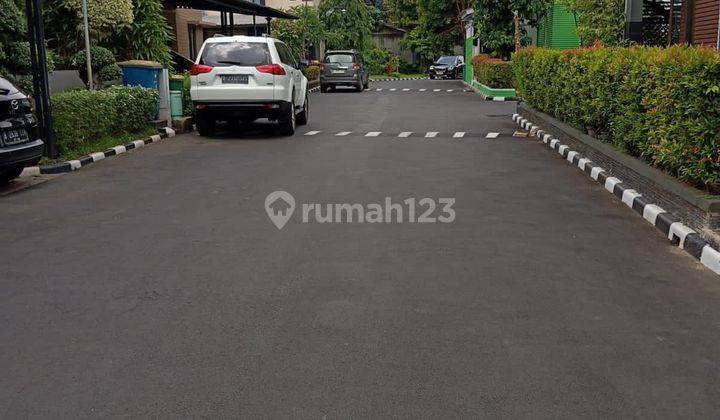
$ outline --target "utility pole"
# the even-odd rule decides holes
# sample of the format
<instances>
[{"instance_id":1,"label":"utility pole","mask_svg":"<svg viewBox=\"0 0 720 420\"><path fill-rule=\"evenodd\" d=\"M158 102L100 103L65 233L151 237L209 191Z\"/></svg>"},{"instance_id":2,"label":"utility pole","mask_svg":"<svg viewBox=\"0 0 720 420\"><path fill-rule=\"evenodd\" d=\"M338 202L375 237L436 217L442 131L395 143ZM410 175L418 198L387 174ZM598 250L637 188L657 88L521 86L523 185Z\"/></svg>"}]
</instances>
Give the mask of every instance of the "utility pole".
<instances>
[{"instance_id":1,"label":"utility pole","mask_svg":"<svg viewBox=\"0 0 720 420\"><path fill-rule=\"evenodd\" d=\"M84 32L86 56L86 65L88 84L88 88L93 91L93 86L92 71L91 62L90 41L89 32L88 15L87 0L82 0L82 8L84 28Z\"/></svg>"},{"instance_id":2,"label":"utility pole","mask_svg":"<svg viewBox=\"0 0 720 420\"><path fill-rule=\"evenodd\" d=\"M517 10L513 12L514 31L515 51L517 52L521 47L521 33L519 16L519 12Z\"/></svg>"}]
</instances>

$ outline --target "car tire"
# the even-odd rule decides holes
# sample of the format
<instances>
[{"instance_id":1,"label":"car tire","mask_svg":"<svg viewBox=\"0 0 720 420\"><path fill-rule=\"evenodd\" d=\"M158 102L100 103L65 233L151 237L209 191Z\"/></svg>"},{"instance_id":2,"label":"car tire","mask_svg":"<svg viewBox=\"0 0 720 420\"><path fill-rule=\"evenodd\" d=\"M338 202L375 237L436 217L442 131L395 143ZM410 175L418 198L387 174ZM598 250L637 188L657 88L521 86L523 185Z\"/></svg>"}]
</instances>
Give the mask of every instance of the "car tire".
<instances>
[{"instance_id":1,"label":"car tire","mask_svg":"<svg viewBox=\"0 0 720 420\"><path fill-rule=\"evenodd\" d=\"M326 85L321 85L320 88L321 93L327 93L329 89L330 88Z\"/></svg>"},{"instance_id":2,"label":"car tire","mask_svg":"<svg viewBox=\"0 0 720 420\"><path fill-rule=\"evenodd\" d=\"M294 102L290 102L288 109L288 113L279 119L279 123L280 133L285 136L293 136L295 132L297 119L296 121L295 107Z\"/></svg>"},{"instance_id":3,"label":"car tire","mask_svg":"<svg viewBox=\"0 0 720 420\"><path fill-rule=\"evenodd\" d=\"M367 79L363 86L363 89L369 89L369 84L370 82L368 77L368 81Z\"/></svg>"},{"instance_id":4,"label":"car tire","mask_svg":"<svg viewBox=\"0 0 720 420\"><path fill-rule=\"evenodd\" d=\"M433 79L434 81L435 77L434 75L430 75L429 77L432 81Z\"/></svg>"},{"instance_id":5,"label":"car tire","mask_svg":"<svg viewBox=\"0 0 720 420\"><path fill-rule=\"evenodd\" d=\"M308 123L309 113L309 102L307 94L306 93L305 101L303 105L303 109L296 117L296 124L300 126L305 125Z\"/></svg>"},{"instance_id":6,"label":"car tire","mask_svg":"<svg viewBox=\"0 0 720 420\"><path fill-rule=\"evenodd\" d=\"M0 171L0 185L3 185L11 181L20 176L24 168L23 166L16 166L12 167L8 167Z\"/></svg>"},{"instance_id":7,"label":"car tire","mask_svg":"<svg viewBox=\"0 0 720 420\"><path fill-rule=\"evenodd\" d=\"M202 136L211 136L215 134L215 127L216 123L214 118L205 115L197 114L195 123L198 133Z\"/></svg>"},{"instance_id":8,"label":"car tire","mask_svg":"<svg viewBox=\"0 0 720 420\"><path fill-rule=\"evenodd\" d=\"M362 81L358 81L358 83L355 87L356 91L359 92L363 92L363 85Z\"/></svg>"}]
</instances>

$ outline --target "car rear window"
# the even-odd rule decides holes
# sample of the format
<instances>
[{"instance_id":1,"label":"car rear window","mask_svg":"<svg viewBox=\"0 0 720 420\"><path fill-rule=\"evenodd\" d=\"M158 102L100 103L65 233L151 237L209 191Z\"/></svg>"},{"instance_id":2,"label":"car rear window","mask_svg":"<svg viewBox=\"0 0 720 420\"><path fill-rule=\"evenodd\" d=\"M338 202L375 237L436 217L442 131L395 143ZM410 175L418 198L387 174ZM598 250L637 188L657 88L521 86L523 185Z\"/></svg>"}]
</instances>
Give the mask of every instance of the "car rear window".
<instances>
[{"instance_id":1,"label":"car rear window","mask_svg":"<svg viewBox=\"0 0 720 420\"><path fill-rule=\"evenodd\" d=\"M208 43L204 48L200 62L202 64L213 66L229 66L233 65L242 66L256 66L266 64L271 64L271 56L267 43L229 42L223 42L221 43Z\"/></svg>"},{"instance_id":2,"label":"car rear window","mask_svg":"<svg viewBox=\"0 0 720 420\"><path fill-rule=\"evenodd\" d=\"M328 63L337 63L342 64L353 63L354 61L354 56L351 54L334 54L326 56L325 62Z\"/></svg>"}]
</instances>

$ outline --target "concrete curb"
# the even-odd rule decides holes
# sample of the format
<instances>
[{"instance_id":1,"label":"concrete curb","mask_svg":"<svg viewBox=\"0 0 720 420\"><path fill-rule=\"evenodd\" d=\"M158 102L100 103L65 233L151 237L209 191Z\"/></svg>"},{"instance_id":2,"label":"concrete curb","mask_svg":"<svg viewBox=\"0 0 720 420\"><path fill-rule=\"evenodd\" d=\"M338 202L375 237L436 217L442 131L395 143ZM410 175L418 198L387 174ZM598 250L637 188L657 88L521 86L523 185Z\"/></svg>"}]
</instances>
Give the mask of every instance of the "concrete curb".
<instances>
[{"instance_id":1,"label":"concrete curb","mask_svg":"<svg viewBox=\"0 0 720 420\"><path fill-rule=\"evenodd\" d=\"M467 90L471 91L480 95L484 100L491 101L516 101L516 98L508 98L504 96L489 96L472 84L468 83L463 80L463 84L465 85Z\"/></svg>"},{"instance_id":2,"label":"concrete curb","mask_svg":"<svg viewBox=\"0 0 720 420\"><path fill-rule=\"evenodd\" d=\"M374 79L370 79L370 82L379 82L396 81L417 80L430 80L429 77L411 77L407 78L394 78Z\"/></svg>"},{"instance_id":3,"label":"concrete curb","mask_svg":"<svg viewBox=\"0 0 720 420\"><path fill-rule=\"evenodd\" d=\"M720 275L720 253L709 245L699 234L679 221L676 217L644 198L642 194L625 184L620 179L610 176L604 168L593 164L593 162L572 150L550 134L517 113L512 116L513 121L549 146L564 158L597 182L604 186L607 191L613 194L629 207L658 229L672 242L676 244L715 273Z\"/></svg>"},{"instance_id":4,"label":"concrete curb","mask_svg":"<svg viewBox=\"0 0 720 420\"><path fill-rule=\"evenodd\" d=\"M44 174L56 174L70 172L78 170L83 167L104 159L108 157L118 155L126 152L130 150L140 148L146 145L160 141L161 139L175 137L175 131L171 128L166 127L158 130L159 134L153 135L145 139L134 141L125 145L116 146L103 152L99 152L84 156L78 159L59 163L53 165L29 167L25 168L21 176L36 176Z\"/></svg>"}]
</instances>

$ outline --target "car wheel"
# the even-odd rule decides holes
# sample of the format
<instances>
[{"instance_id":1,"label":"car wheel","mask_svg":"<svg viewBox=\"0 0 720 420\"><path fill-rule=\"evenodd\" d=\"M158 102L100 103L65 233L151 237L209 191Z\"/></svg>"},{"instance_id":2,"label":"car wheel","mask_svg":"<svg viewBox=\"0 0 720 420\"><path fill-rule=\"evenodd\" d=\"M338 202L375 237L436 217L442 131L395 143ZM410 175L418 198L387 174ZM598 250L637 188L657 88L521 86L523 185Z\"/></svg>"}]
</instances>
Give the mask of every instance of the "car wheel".
<instances>
[{"instance_id":1,"label":"car wheel","mask_svg":"<svg viewBox=\"0 0 720 420\"><path fill-rule=\"evenodd\" d=\"M282 135L289 136L293 136L295 132L296 126L296 121L295 106L293 101L289 105L287 113L281 118L279 120L280 131Z\"/></svg>"},{"instance_id":2,"label":"car wheel","mask_svg":"<svg viewBox=\"0 0 720 420\"><path fill-rule=\"evenodd\" d=\"M327 93L328 91L328 86L326 85L321 85L320 90L323 93Z\"/></svg>"},{"instance_id":3,"label":"car wheel","mask_svg":"<svg viewBox=\"0 0 720 420\"><path fill-rule=\"evenodd\" d=\"M14 167L10 167L0 171L0 185L5 184L11 181L19 176L22 172L24 168L23 166L16 166Z\"/></svg>"},{"instance_id":4,"label":"car wheel","mask_svg":"<svg viewBox=\"0 0 720 420\"><path fill-rule=\"evenodd\" d=\"M432 81L433 79L434 81L435 77L434 75L430 75L429 77Z\"/></svg>"},{"instance_id":5,"label":"car wheel","mask_svg":"<svg viewBox=\"0 0 720 420\"><path fill-rule=\"evenodd\" d=\"M197 114L195 123L198 133L202 136L211 136L215 134L215 125L216 123L214 118L205 115Z\"/></svg>"},{"instance_id":6,"label":"car wheel","mask_svg":"<svg viewBox=\"0 0 720 420\"><path fill-rule=\"evenodd\" d=\"M363 88L365 89L369 89L369 79L364 83Z\"/></svg>"},{"instance_id":7,"label":"car wheel","mask_svg":"<svg viewBox=\"0 0 720 420\"><path fill-rule=\"evenodd\" d=\"M296 120L297 125L305 125L308 123L309 111L309 102L307 94L306 93L305 102L304 100L303 110L297 115Z\"/></svg>"},{"instance_id":8,"label":"car wheel","mask_svg":"<svg viewBox=\"0 0 720 420\"><path fill-rule=\"evenodd\" d=\"M358 81L358 83L355 88L357 92L361 92L365 89L363 89L363 85L362 81Z\"/></svg>"}]
</instances>

